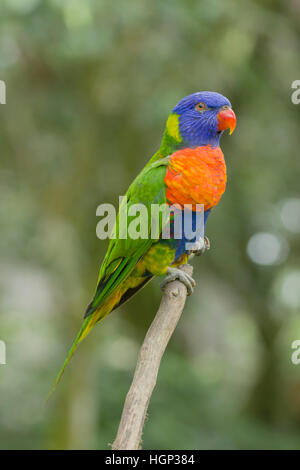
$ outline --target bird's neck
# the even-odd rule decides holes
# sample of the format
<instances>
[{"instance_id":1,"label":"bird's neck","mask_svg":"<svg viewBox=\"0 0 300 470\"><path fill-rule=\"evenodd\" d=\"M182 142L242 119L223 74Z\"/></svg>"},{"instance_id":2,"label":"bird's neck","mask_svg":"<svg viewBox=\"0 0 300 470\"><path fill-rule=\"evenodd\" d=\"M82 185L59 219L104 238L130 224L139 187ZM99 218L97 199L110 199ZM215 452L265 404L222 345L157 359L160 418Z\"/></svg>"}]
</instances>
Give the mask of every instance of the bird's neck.
<instances>
[{"instance_id":1,"label":"bird's neck","mask_svg":"<svg viewBox=\"0 0 300 470\"><path fill-rule=\"evenodd\" d=\"M150 164L162 158L164 158L170 155L178 150L186 148L197 148L201 146L209 146L213 148L219 147L219 141L221 134L215 135L208 134L197 137L197 141L191 143L186 141L181 134L179 128L179 117L175 114L171 114L168 119L166 125L165 131L163 137L160 148L151 159Z\"/></svg>"},{"instance_id":2,"label":"bird's neck","mask_svg":"<svg viewBox=\"0 0 300 470\"><path fill-rule=\"evenodd\" d=\"M152 163L162 158L164 158L170 155L176 151L182 148L182 141L177 139L168 132L168 129L166 129L159 149L154 155L151 159L149 163Z\"/></svg>"},{"instance_id":3,"label":"bird's neck","mask_svg":"<svg viewBox=\"0 0 300 470\"><path fill-rule=\"evenodd\" d=\"M204 147L208 146L214 148L219 148L219 138L205 142L205 141L197 143L198 144L192 145L187 143L183 140L179 141L175 139L166 131L164 134L159 150L154 154L149 163L152 163L160 159L171 155L175 152L182 149L189 148L198 148L202 146Z\"/></svg>"}]
</instances>

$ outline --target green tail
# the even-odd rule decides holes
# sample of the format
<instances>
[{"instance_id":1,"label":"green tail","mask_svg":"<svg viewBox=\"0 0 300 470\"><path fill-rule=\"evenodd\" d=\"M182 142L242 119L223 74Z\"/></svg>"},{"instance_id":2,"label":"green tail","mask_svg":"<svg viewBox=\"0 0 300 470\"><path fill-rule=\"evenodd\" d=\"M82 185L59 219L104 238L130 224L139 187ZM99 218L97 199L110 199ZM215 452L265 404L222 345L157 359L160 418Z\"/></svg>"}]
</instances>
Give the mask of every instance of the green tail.
<instances>
[{"instance_id":1,"label":"green tail","mask_svg":"<svg viewBox=\"0 0 300 470\"><path fill-rule=\"evenodd\" d=\"M54 383L46 399L46 404L54 392L57 386L60 381L65 370L67 366L74 354L79 344L84 338L87 334L84 334L88 328L88 325L90 321L90 317L84 321L82 326L78 334L73 343L67 356L61 369L58 374Z\"/></svg>"}]
</instances>

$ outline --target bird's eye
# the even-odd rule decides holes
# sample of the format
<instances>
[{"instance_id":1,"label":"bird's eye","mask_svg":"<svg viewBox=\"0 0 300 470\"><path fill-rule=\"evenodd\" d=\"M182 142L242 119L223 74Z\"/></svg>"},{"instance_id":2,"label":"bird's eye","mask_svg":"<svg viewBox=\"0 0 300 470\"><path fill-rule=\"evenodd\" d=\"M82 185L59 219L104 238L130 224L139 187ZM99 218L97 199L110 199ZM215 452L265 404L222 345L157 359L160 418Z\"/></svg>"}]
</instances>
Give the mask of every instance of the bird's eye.
<instances>
[{"instance_id":1,"label":"bird's eye","mask_svg":"<svg viewBox=\"0 0 300 470\"><path fill-rule=\"evenodd\" d=\"M195 107L197 111L201 112L205 110L206 108L207 110L207 106L204 104L206 103L200 102L198 103L197 103Z\"/></svg>"},{"instance_id":2,"label":"bird's eye","mask_svg":"<svg viewBox=\"0 0 300 470\"><path fill-rule=\"evenodd\" d=\"M231 108L230 107L229 105L224 105L223 107L222 105L222 110L226 110Z\"/></svg>"}]
</instances>

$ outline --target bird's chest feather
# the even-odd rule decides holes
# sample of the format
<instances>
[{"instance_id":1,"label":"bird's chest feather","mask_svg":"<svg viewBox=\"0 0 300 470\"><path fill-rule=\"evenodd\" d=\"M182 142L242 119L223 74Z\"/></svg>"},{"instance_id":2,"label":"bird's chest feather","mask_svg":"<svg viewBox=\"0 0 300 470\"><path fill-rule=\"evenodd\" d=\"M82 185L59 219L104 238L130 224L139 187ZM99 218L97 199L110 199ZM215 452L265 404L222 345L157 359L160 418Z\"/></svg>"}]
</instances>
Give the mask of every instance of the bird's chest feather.
<instances>
[{"instance_id":1,"label":"bird's chest feather","mask_svg":"<svg viewBox=\"0 0 300 470\"><path fill-rule=\"evenodd\" d=\"M204 204L204 210L207 210L217 205L226 187L226 167L223 154L220 147L203 146L195 148L187 148L179 150L171 155L169 165L165 176L166 192L166 197L169 204L192 204L195 211L195 204Z\"/></svg>"}]
</instances>

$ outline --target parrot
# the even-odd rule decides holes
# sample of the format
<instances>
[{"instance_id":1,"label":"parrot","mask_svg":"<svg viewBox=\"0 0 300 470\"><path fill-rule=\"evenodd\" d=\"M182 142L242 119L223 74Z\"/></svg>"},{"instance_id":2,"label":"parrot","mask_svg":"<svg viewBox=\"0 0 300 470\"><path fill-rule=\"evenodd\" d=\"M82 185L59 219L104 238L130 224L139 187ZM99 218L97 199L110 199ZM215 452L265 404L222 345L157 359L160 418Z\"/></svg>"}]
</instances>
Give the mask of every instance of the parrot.
<instances>
[{"instance_id":1,"label":"parrot","mask_svg":"<svg viewBox=\"0 0 300 470\"><path fill-rule=\"evenodd\" d=\"M227 129L231 135L236 126L236 117L229 100L219 92L203 91L188 95L179 101L168 116L160 147L131 184L124 198L127 212L133 204L143 204L147 210L147 217L151 218L150 209L152 204L164 204L181 208L186 204L192 205L192 220L197 211L197 204L201 204L204 209L204 227L210 213L218 203L226 187L227 176L224 156L220 146L220 138ZM192 256L201 254L211 246L207 237L198 237L186 248L186 234L179 238L175 237L172 228L169 239L162 238L163 220L158 221L158 236L142 238L121 237L118 222L123 202L122 200L114 229L115 237L110 239L106 254L101 265L94 295L86 310L81 328L57 377L50 393L51 394L60 380L65 369L79 344L101 320L128 300L156 276L165 276L161 285L163 289L170 282L177 279L186 286L188 295L192 294L195 282L192 277L178 267L187 263Z\"/></svg>"}]
</instances>

